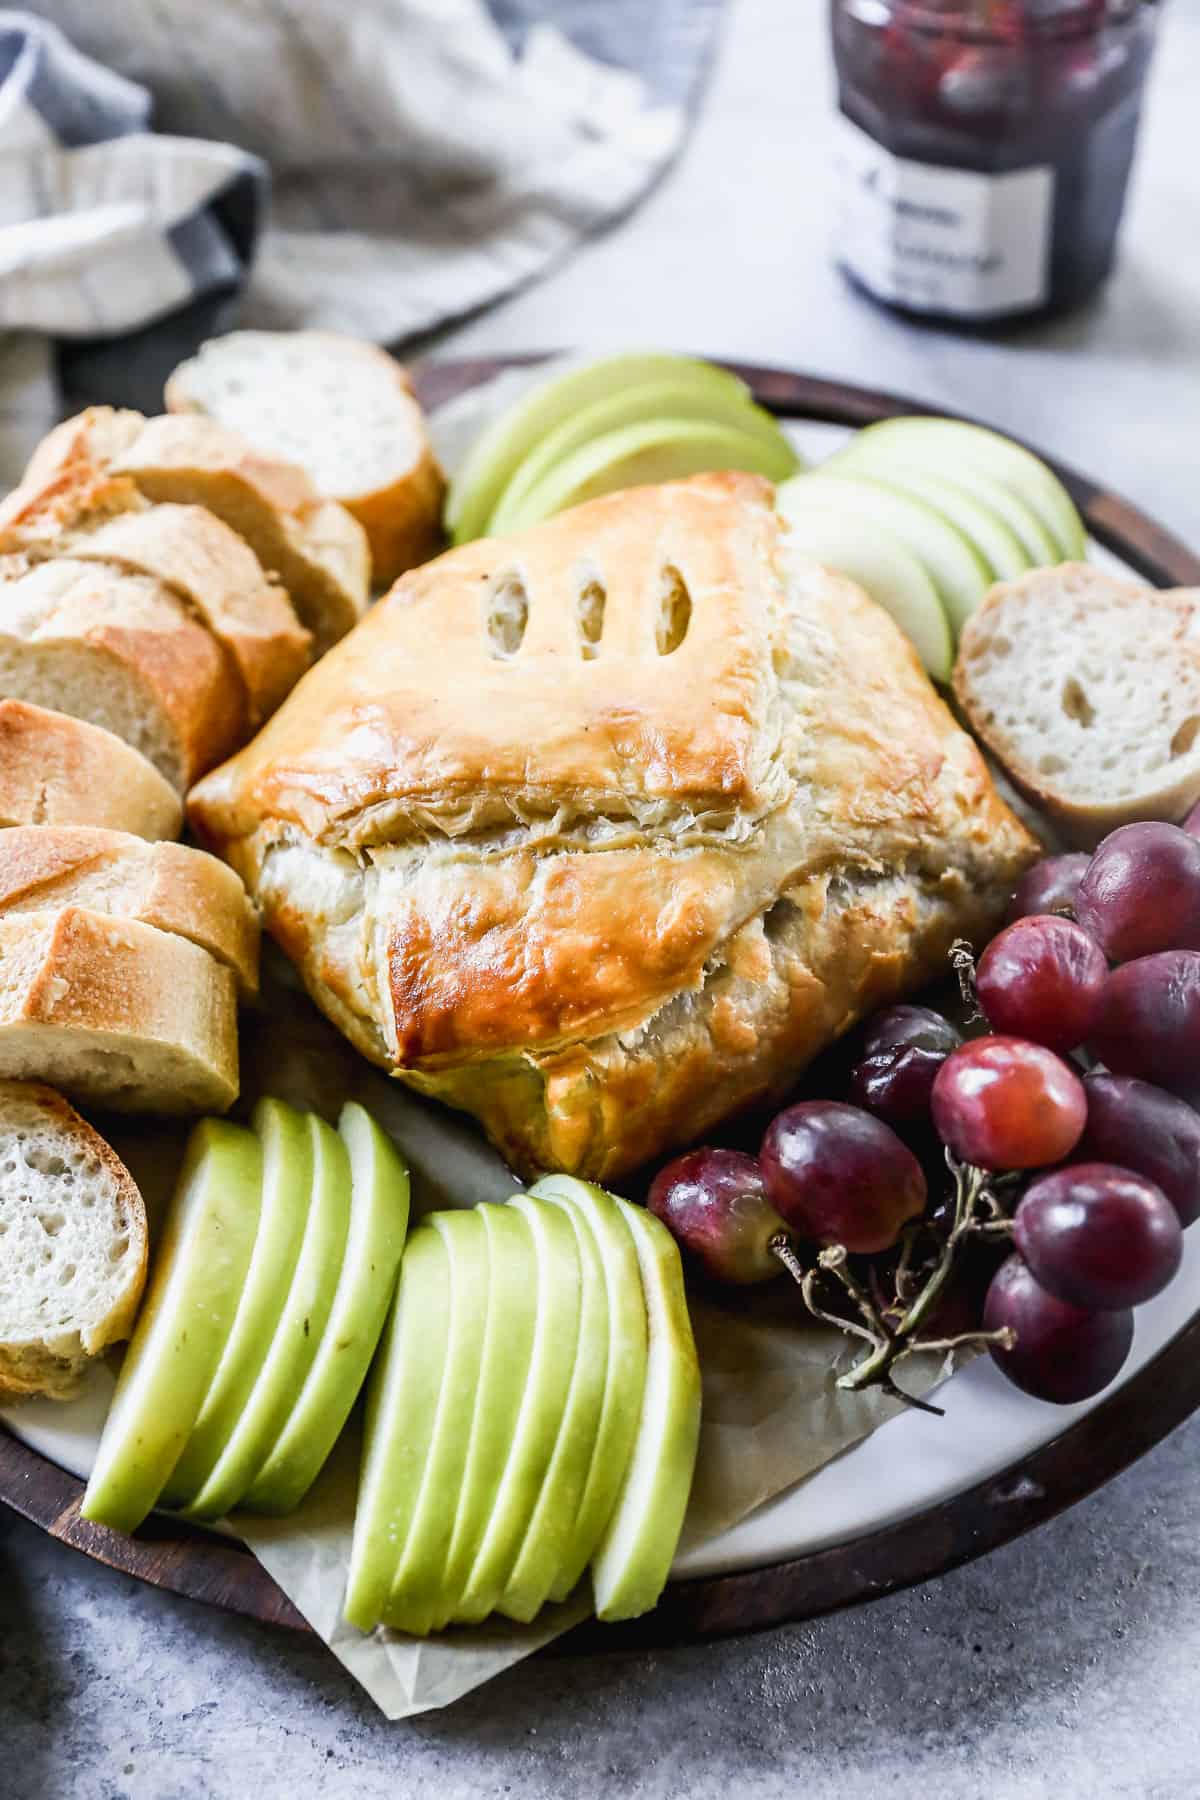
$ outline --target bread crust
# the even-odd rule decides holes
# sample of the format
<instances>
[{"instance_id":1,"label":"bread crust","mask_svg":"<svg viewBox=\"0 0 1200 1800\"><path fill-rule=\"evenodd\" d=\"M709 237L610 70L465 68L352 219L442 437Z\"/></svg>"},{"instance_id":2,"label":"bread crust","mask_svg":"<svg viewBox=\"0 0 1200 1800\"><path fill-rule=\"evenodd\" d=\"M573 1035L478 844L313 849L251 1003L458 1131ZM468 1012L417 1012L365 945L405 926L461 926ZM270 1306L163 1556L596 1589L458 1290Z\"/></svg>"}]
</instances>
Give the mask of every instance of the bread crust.
<instances>
[{"instance_id":1,"label":"bread crust","mask_svg":"<svg viewBox=\"0 0 1200 1800\"><path fill-rule=\"evenodd\" d=\"M190 616L182 603L161 582L84 561L65 558L36 565L17 580L0 584L0 637L36 646L75 642L87 646L99 657L123 665L146 690L146 710L158 709L169 724L175 745L175 768L170 772L182 788L229 754L248 734L243 692L227 650Z\"/></svg>"},{"instance_id":2,"label":"bread crust","mask_svg":"<svg viewBox=\"0 0 1200 1800\"><path fill-rule=\"evenodd\" d=\"M551 1166L609 1179L795 1077L804 1061L873 1005L933 975L953 936L987 929L1039 847L997 796L974 744L954 723L895 625L850 582L787 562L766 482L726 473L603 498L508 541L468 545L404 579L350 640L313 672L251 747L196 788L189 804L196 830L235 864L319 1003L366 1054L422 1090L474 1111L520 1171ZM484 623L497 579L516 570L526 590L527 630L516 654L496 657ZM575 608L581 586L595 579L608 595L596 655L583 655ZM681 583L691 607L683 640L661 653L662 600Z\"/></svg>"},{"instance_id":3,"label":"bread crust","mask_svg":"<svg viewBox=\"0 0 1200 1800\"><path fill-rule=\"evenodd\" d=\"M244 998L257 994L259 969L259 922L239 878L230 867L200 850L174 843L149 844L130 834L88 827L55 828L42 825L12 829L0 834L0 917L29 912L49 912L71 904L139 922L179 935L202 948L235 973Z\"/></svg>"},{"instance_id":4,"label":"bread crust","mask_svg":"<svg viewBox=\"0 0 1200 1800\"><path fill-rule=\"evenodd\" d=\"M1074 734L1075 755L1067 738L1074 728L1064 713L1055 722L1064 742L1052 744L1042 732L1028 734L1024 745L997 719L980 670L990 657L1029 652L1043 630L1041 667L1048 668L1055 643L1068 643L1082 664L1088 661L1085 641L1092 614L1112 617L1112 631L1094 631L1091 648L1115 663L1141 652L1163 671L1179 713L1194 713L1200 701L1200 590L1156 590L1088 564L1060 564L993 587L962 633L953 679L955 697L971 727L1021 795L1051 819L1070 843L1089 849L1122 824L1148 819L1181 820L1200 798L1200 753L1168 742L1170 725L1158 734L1156 774L1137 771L1135 755L1122 756L1138 734L1129 720L1117 730L1104 714ZM1104 734L1127 778L1124 792L1103 794L1086 766L1084 747ZM1140 746L1147 750L1156 740L1147 731ZM1115 786L1114 776L1107 775L1103 787ZM1056 752L1053 765L1046 761L1046 751ZM1002 626L1011 613L1011 630Z\"/></svg>"},{"instance_id":5,"label":"bread crust","mask_svg":"<svg viewBox=\"0 0 1200 1800\"><path fill-rule=\"evenodd\" d=\"M321 651L345 634L365 611L370 589L370 558L364 531L345 509L319 496L301 469L255 452L241 438L206 418L167 416L147 420L137 439L112 466L114 473L127 473L149 499L205 505L243 537L265 568L278 574Z\"/></svg>"},{"instance_id":6,"label":"bread crust","mask_svg":"<svg viewBox=\"0 0 1200 1800\"><path fill-rule=\"evenodd\" d=\"M122 1279L103 1318L78 1327L77 1349L65 1349L62 1340L71 1333L61 1326L55 1333L56 1347L26 1337L19 1341L0 1335L0 1398L22 1398L40 1394L55 1399L70 1398L87 1363L130 1335L144 1288L148 1261L148 1232L144 1202L135 1181L113 1149L58 1091L39 1083L0 1081L0 1138L14 1110L34 1108L45 1117L46 1127L62 1133L72 1144L100 1164L116 1185L121 1227L129 1242L121 1257ZM72 1204L76 1196L64 1197L64 1206Z\"/></svg>"},{"instance_id":7,"label":"bread crust","mask_svg":"<svg viewBox=\"0 0 1200 1800\"><path fill-rule=\"evenodd\" d=\"M145 924L78 907L0 917L0 1079L54 1079L69 1094L113 1110L173 1114L224 1111L238 1095L238 1059L235 980L232 972L188 940Z\"/></svg>"},{"instance_id":8,"label":"bread crust","mask_svg":"<svg viewBox=\"0 0 1200 1800\"><path fill-rule=\"evenodd\" d=\"M21 554L29 563L64 556L154 578L168 586L230 654L244 693L248 724L255 727L276 708L311 661L312 638L297 619L285 589L269 581L252 552L239 536L203 507L148 503L128 477L99 475L80 463L18 490L0 506L0 554Z\"/></svg>"},{"instance_id":9,"label":"bread crust","mask_svg":"<svg viewBox=\"0 0 1200 1800\"><path fill-rule=\"evenodd\" d=\"M89 826L133 833L149 841L177 838L182 827L182 803L176 791L142 754L105 729L51 710L10 698L0 700L0 827L37 826Z\"/></svg>"},{"instance_id":10,"label":"bread crust","mask_svg":"<svg viewBox=\"0 0 1200 1800\"><path fill-rule=\"evenodd\" d=\"M388 391L398 416L394 435L396 444L412 445L414 457L388 484L369 490L344 485L322 492L345 507L365 529L370 549L373 587L389 588L403 573L429 558L443 543L442 510L447 482L430 445L423 415L406 368L377 345L335 332L303 331L286 334L289 354L298 358L310 353L315 360L362 362L382 391ZM236 333L202 346L198 356L178 366L166 383L164 396L167 412L221 417L204 403L200 376L206 357L221 357L226 347L273 334Z\"/></svg>"}]
</instances>

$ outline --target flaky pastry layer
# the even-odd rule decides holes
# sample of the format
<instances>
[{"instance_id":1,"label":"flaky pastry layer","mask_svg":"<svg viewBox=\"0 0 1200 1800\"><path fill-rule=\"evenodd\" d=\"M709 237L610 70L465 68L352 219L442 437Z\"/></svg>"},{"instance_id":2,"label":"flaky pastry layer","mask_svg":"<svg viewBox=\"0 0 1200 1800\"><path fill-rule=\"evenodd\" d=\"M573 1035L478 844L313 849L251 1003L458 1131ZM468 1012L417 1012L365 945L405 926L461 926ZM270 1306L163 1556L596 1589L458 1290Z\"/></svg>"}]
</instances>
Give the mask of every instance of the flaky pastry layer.
<instances>
[{"instance_id":1,"label":"flaky pastry layer","mask_svg":"<svg viewBox=\"0 0 1200 1800\"><path fill-rule=\"evenodd\" d=\"M987 929L1037 845L998 797L972 740L957 727L893 622L852 584L789 555L766 482L731 473L607 496L513 539L468 545L408 576L303 682L255 742L193 792L195 828L239 870L318 1003L366 1055L421 1090L476 1113L517 1169L556 1168L608 1179L788 1085L816 1052L870 1008L935 974L953 938Z\"/></svg>"}]
</instances>

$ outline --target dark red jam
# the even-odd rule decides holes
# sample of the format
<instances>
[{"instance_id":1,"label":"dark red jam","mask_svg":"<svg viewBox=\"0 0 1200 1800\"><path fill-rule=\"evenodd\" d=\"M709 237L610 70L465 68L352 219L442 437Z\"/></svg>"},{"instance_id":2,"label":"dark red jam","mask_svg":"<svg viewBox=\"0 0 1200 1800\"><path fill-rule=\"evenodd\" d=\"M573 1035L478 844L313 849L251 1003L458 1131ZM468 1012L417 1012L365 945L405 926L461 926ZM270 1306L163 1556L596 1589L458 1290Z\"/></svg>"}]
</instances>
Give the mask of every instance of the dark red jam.
<instances>
[{"instance_id":1,"label":"dark red jam","mask_svg":"<svg viewBox=\"0 0 1200 1800\"><path fill-rule=\"evenodd\" d=\"M841 118L842 213L836 251L849 276L878 299L920 316L984 324L1076 306L1093 293L1111 269L1134 149L1144 86L1158 15L1157 0L832 0L833 39Z\"/></svg>"}]
</instances>

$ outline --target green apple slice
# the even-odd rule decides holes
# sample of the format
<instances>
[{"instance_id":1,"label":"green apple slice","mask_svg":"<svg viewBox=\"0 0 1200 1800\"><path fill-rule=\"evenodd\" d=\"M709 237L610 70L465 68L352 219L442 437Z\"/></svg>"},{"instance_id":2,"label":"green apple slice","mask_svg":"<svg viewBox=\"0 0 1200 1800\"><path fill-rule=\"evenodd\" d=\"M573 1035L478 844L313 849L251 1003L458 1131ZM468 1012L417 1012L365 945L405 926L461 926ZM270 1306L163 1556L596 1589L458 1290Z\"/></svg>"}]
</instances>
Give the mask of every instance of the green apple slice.
<instances>
[{"instance_id":1,"label":"green apple slice","mask_svg":"<svg viewBox=\"0 0 1200 1800\"><path fill-rule=\"evenodd\" d=\"M525 1395L538 1315L537 1257L529 1223L520 1212L505 1205L485 1204L476 1209L484 1224L488 1246L487 1298L479 1383L472 1416L457 1513L442 1578L442 1600L433 1625L439 1629L455 1617L486 1532L501 1485Z\"/></svg>"},{"instance_id":2,"label":"green apple slice","mask_svg":"<svg viewBox=\"0 0 1200 1800\"><path fill-rule=\"evenodd\" d=\"M449 491L446 508L446 526L456 544L482 535L502 493L524 458L566 419L615 392L666 379L685 382L696 391L711 396L714 407L732 400L750 401L749 391L737 377L709 363L662 353L625 353L568 369L535 386L481 433Z\"/></svg>"},{"instance_id":3,"label":"green apple slice","mask_svg":"<svg viewBox=\"0 0 1200 1800\"><path fill-rule=\"evenodd\" d=\"M858 452L854 443L820 466L829 473L864 473L937 509L974 545L996 580L1013 580L1035 566L1022 541L1004 519L958 480L909 465L899 465L868 451Z\"/></svg>"},{"instance_id":4,"label":"green apple slice","mask_svg":"<svg viewBox=\"0 0 1200 1800\"><path fill-rule=\"evenodd\" d=\"M255 1135L230 1123L209 1120L198 1125L191 1135L177 1188L170 1204L147 1290L120 1373L81 1510L86 1519L131 1532L156 1504L202 1406L233 1323L254 1245L260 1205L261 1156Z\"/></svg>"},{"instance_id":5,"label":"green apple slice","mask_svg":"<svg viewBox=\"0 0 1200 1800\"><path fill-rule=\"evenodd\" d=\"M287 1297L302 1242L311 1188L311 1158L308 1135L302 1116L278 1100L262 1100L252 1116L262 1156L262 1199L253 1251L234 1321L215 1373L187 1443L163 1491L164 1504L184 1504L199 1492L229 1439L251 1393Z\"/></svg>"},{"instance_id":6,"label":"green apple slice","mask_svg":"<svg viewBox=\"0 0 1200 1800\"><path fill-rule=\"evenodd\" d=\"M509 1453L484 1535L453 1617L460 1622L476 1624L495 1610L509 1580L543 1489L560 1433L577 1354L581 1308L581 1267L576 1234L565 1212L549 1204L512 1209L525 1219L533 1239L537 1266L537 1307L534 1337L523 1394Z\"/></svg>"},{"instance_id":7,"label":"green apple slice","mask_svg":"<svg viewBox=\"0 0 1200 1800\"><path fill-rule=\"evenodd\" d=\"M401 1265L399 1285L367 1392L364 1450L344 1607L345 1618L362 1630L370 1632L381 1619L394 1576L405 1551L433 1440L439 1399L445 1377L451 1301L449 1256L441 1234L426 1222L412 1231Z\"/></svg>"},{"instance_id":8,"label":"green apple slice","mask_svg":"<svg viewBox=\"0 0 1200 1800\"><path fill-rule=\"evenodd\" d=\"M688 418L661 418L608 433L579 448L530 491L509 518L508 530L521 530L586 501L614 491L683 478L703 472L736 469L758 473L778 482L794 474L796 457L784 438L775 447L740 429Z\"/></svg>"},{"instance_id":9,"label":"green apple slice","mask_svg":"<svg viewBox=\"0 0 1200 1800\"><path fill-rule=\"evenodd\" d=\"M616 390L567 417L524 458L509 481L487 525L488 535L502 535L515 529L527 496L571 453L598 438L628 426L670 418L698 419L731 427L756 438L790 462L789 474L799 468L799 458L771 414L753 404L744 390L711 389L708 383L689 382L676 377Z\"/></svg>"},{"instance_id":10,"label":"green apple slice","mask_svg":"<svg viewBox=\"0 0 1200 1800\"><path fill-rule=\"evenodd\" d=\"M314 1360L332 1305L343 1260L351 1206L351 1177L348 1153L337 1133L314 1114L303 1115L308 1134L312 1171L312 1187L307 1221L291 1285L268 1350L249 1397L229 1439L212 1470L186 1509L193 1517L209 1519L223 1517L243 1498L287 1421Z\"/></svg>"},{"instance_id":11,"label":"green apple slice","mask_svg":"<svg viewBox=\"0 0 1200 1800\"><path fill-rule=\"evenodd\" d=\"M403 1538L399 1540L399 1555L382 1615L391 1628L426 1636L445 1603L445 1580L448 1551L464 1497L464 1479L473 1418L483 1363L490 1274L488 1237L482 1208L429 1214L423 1224L437 1232L446 1251L449 1284L444 1370L417 1494ZM428 1345L418 1345L417 1354L428 1356ZM424 1419L419 1430L424 1441Z\"/></svg>"},{"instance_id":12,"label":"green apple slice","mask_svg":"<svg viewBox=\"0 0 1200 1800\"><path fill-rule=\"evenodd\" d=\"M1001 434L962 421L933 417L905 417L886 420L868 428L864 435L897 456L958 477L960 470L968 468L982 472L1015 492L1035 514L1057 547L1056 560L1081 560L1087 555L1086 531L1078 511L1062 483L1036 455Z\"/></svg>"},{"instance_id":13,"label":"green apple slice","mask_svg":"<svg viewBox=\"0 0 1200 1800\"><path fill-rule=\"evenodd\" d=\"M876 427L870 427L860 432L835 459L873 470L880 479L906 481L914 475L918 480L942 482L949 478L1013 533L1032 567L1050 566L1062 560L1060 548L1039 518L1017 491L979 467L960 462L951 463L947 475L934 459L920 460L905 449L903 441L875 437Z\"/></svg>"},{"instance_id":14,"label":"green apple slice","mask_svg":"<svg viewBox=\"0 0 1200 1800\"><path fill-rule=\"evenodd\" d=\"M802 510L822 514L833 513L857 522L866 530L883 529L900 540L924 567L938 591L953 632L957 632L980 603L991 584L991 572L974 546L938 510L867 475L829 475L820 470L799 476L787 484L786 515L793 521Z\"/></svg>"},{"instance_id":15,"label":"green apple slice","mask_svg":"<svg viewBox=\"0 0 1200 1800\"><path fill-rule=\"evenodd\" d=\"M926 571L901 541L881 528L870 528L833 512L820 515L803 508L793 514L786 504L790 484L780 491L782 512L789 526L786 542L787 555L796 554L840 571L861 586L889 614L910 639L928 673L937 681L948 683L953 664L953 643L944 607Z\"/></svg>"},{"instance_id":16,"label":"green apple slice","mask_svg":"<svg viewBox=\"0 0 1200 1800\"><path fill-rule=\"evenodd\" d=\"M653 1608L662 1592L677 1548L690 1493L698 1445L701 1408L700 1373L684 1291L678 1248L663 1224L641 1208L619 1200L637 1247L648 1320L648 1357L646 1381L638 1433L617 1504L591 1565L597 1615L606 1622L633 1618Z\"/></svg>"},{"instance_id":17,"label":"green apple slice","mask_svg":"<svg viewBox=\"0 0 1200 1800\"><path fill-rule=\"evenodd\" d=\"M339 1131L349 1156L351 1175L351 1208L343 1263L330 1313L304 1385L273 1448L240 1504L250 1509L273 1514L287 1513L297 1507L320 1471L343 1428L365 1380L392 1299L408 1227L410 1206L409 1170L391 1140L361 1105L348 1101L340 1114Z\"/></svg>"},{"instance_id":18,"label":"green apple slice","mask_svg":"<svg viewBox=\"0 0 1200 1800\"><path fill-rule=\"evenodd\" d=\"M596 1448L606 1390L610 1329L606 1279L600 1252L587 1221L573 1209L564 1209L575 1233L580 1265L581 1289L578 1341L570 1385L556 1445L518 1556L497 1608L518 1622L530 1622L545 1603L574 1546L574 1532ZM528 1214L555 1204L547 1199L518 1194L509 1204Z\"/></svg>"},{"instance_id":19,"label":"green apple slice","mask_svg":"<svg viewBox=\"0 0 1200 1800\"><path fill-rule=\"evenodd\" d=\"M582 1577L613 1512L635 1442L646 1377L647 1351L647 1316L636 1246L615 1198L601 1189L567 1175L544 1176L530 1191L569 1210L594 1241L603 1267L607 1295L609 1336L604 1396L592 1459L569 1542L548 1598L565 1601Z\"/></svg>"}]
</instances>

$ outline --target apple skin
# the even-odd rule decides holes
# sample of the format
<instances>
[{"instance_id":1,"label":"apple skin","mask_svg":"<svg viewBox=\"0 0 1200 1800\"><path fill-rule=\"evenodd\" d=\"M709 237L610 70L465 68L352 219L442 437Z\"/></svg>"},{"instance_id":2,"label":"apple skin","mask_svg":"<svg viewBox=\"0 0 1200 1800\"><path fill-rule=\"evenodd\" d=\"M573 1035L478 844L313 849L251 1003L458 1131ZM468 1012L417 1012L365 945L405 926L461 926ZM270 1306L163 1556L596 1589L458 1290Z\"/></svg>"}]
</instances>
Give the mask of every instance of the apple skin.
<instances>
[{"instance_id":1,"label":"apple skin","mask_svg":"<svg viewBox=\"0 0 1200 1800\"><path fill-rule=\"evenodd\" d=\"M480 1208L430 1214L427 1223L441 1238L449 1270L448 1323L444 1371L419 1489L384 1608L389 1625L416 1635L427 1635L445 1602L447 1560L459 1510L466 1501L464 1477L482 1370L490 1293L490 1274L487 1231ZM425 1355L427 1346L418 1342L416 1354ZM412 1379L407 1370L400 1379Z\"/></svg>"},{"instance_id":2,"label":"apple skin","mask_svg":"<svg viewBox=\"0 0 1200 1800\"><path fill-rule=\"evenodd\" d=\"M367 1632L380 1623L408 1538L431 1448L445 1371L451 1307L449 1256L440 1233L425 1221L411 1232L401 1265L398 1288L368 1388L363 1458L343 1612L348 1622Z\"/></svg>"},{"instance_id":3,"label":"apple skin","mask_svg":"<svg viewBox=\"0 0 1200 1800\"><path fill-rule=\"evenodd\" d=\"M609 1326L605 1392L591 1464L571 1535L548 1597L558 1603L569 1597L582 1577L613 1512L635 1442L641 1413L647 1366L647 1315L636 1245L614 1195L571 1176L555 1175L539 1179L530 1192L563 1207L591 1234L603 1266L607 1291Z\"/></svg>"},{"instance_id":4,"label":"apple skin","mask_svg":"<svg viewBox=\"0 0 1200 1800\"><path fill-rule=\"evenodd\" d=\"M963 421L943 418L907 416L878 422L863 434L875 448L883 446L911 463L928 468L942 468L952 475L959 468L981 471L1016 492L1052 540L1058 554L1049 560L1083 560L1088 552L1085 527L1069 495L1052 471L1035 454L1000 434Z\"/></svg>"},{"instance_id":5,"label":"apple skin","mask_svg":"<svg viewBox=\"0 0 1200 1800\"><path fill-rule=\"evenodd\" d=\"M857 449L853 440L848 447L820 465L825 472L852 475L861 472L944 512L947 518L976 548L996 580L1015 580L1034 566L1019 537L980 493L963 484L956 473L948 470L944 476L925 469L914 468Z\"/></svg>"},{"instance_id":6,"label":"apple skin","mask_svg":"<svg viewBox=\"0 0 1200 1800\"><path fill-rule=\"evenodd\" d=\"M360 1104L348 1102L342 1110L338 1129L349 1156L351 1176L351 1210L342 1267L330 1312L311 1366L279 1437L239 1505L271 1515L294 1511L319 1474L347 1420L365 1380L394 1293L409 1222L410 1185L408 1168L389 1138Z\"/></svg>"},{"instance_id":7,"label":"apple skin","mask_svg":"<svg viewBox=\"0 0 1200 1800\"><path fill-rule=\"evenodd\" d=\"M677 418L699 420L730 427L760 440L780 457L781 474L795 473L800 460L772 415L752 403L748 393L696 380L687 363L669 379L618 387L590 405L569 415L524 458L503 491L487 525L487 536L503 535L514 527L527 496L573 453L596 439L632 425Z\"/></svg>"},{"instance_id":8,"label":"apple skin","mask_svg":"<svg viewBox=\"0 0 1200 1800\"><path fill-rule=\"evenodd\" d=\"M514 1565L496 1609L519 1622L529 1623L543 1607L573 1545L573 1536L594 1456L606 1392L610 1334L608 1294L603 1263L591 1229L579 1213L563 1208L575 1234L580 1270L580 1305L578 1335L570 1384L554 1451ZM516 1195L508 1204L528 1214L554 1206L551 1201L530 1195Z\"/></svg>"},{"instance_id":9,"label":"apple skin","mask_svg":"<svg viewBox=\"0 0 1200 1800\"><path fill-rule=\"evenodd\" d=\"M287 1298L302 1240L311 1191L312 1165L308 1134L301 1114L277 1100L262 1100L255 1109L252 1121L262 1153L261 1205L253 1249L233 1324L211 1383L185 1447L161 1495L163 1505L184 1505L198 1493L230 1438L253 1389Z\"/></svg>"},{"instance_id":10,"label":"apple skin","mask_svg":"<svg viewBox=\"0 0 1200 1800\"><path fill-rule=\"evenodd\" d=\"M615 391L663 380L683 381L712 395L714 406L750 399L749 390L737 377L713 364L669 354L620 354L571 367L536 384L480 434L457 477L452 481L446 507L446 524L455 545L483 535L500 497L525 457L566 420Z\"/></svg>"},{"instance_id":11,"label":"apple skin","mask_svg":"<svg viewBox=\"0 0 1200 1800\"><path fill-rule=\"evenodd\" d=\"M643 1208L618 1200L637 1246L648 1317L649 1346L646 1382L638 1434L617 1504L590 1566L598 1618L611 1622L634 1618L652 1609L666 1584L679 1540L690 1495L698 1447L701 1413L700 1371L687 1307L678 1249L666 1228Z\"/></svg>"},{"instance_id":12,"label":"apple skin","mask_svg":"<svg viewBox=\"0 0 1200 1800\"><path fill-rule=\"evenodd\" d=\"M293 1278L264 1362L234 1431L205 1482L186 1508L188 1515L207 1520L225 1517L244 1496L287 1420L314 1360L333 1302L344 1254L351 1208L351 1174L348 1154L337 1132L312 1113L303 1115L312 1157L312 1193L305 1230Z\"/></svg>"},{"instance_id":13,"label":"apple skin","mask_svg":"<svg viewBox=\"0 0 1200 1800\"><path fill-rule=\"evenodd\" d=\"M262 1157L254 1134L226 1122L207 1120L193 1129L177 1188L170 1203L137 1323L125 1357L81 1510L86 1519L125 1531L133 1531L155 1506L198 1415L230 1331L253 1248L259 1213Z\"/></svg>"},{"instance_id":14,"label":"apple skin","mask_svg":"<svg viewBox=\"0 0 1200 1800\"><path fill-rule=\"evenodd\" d=\"M559 1208L535 1204L519 1210L531 1235L536 1259L536 1314L533 1343L515 1428L504 1470L495 1491L485 1532L453 1618L460 1623L477 1623L496 1610L516 1563L551 1464L565 1412L578 1345L582 1289L582 1279L577 1237L570 1221Z\"/></svg>"},{"instance_id":15,"label":"apple skin","mask_svg":"<svg viewBox=\"0 0 1200 1800\"><path fill-rule=\"evenodd\" d=\"M462 1491L442 1579L442 1598L432 1626L439 1630L455 1616L488 1527L493 1500L500 1487L520 1415L537 1325L538 1273L536 1253L528 1219L506 1204L485 1204L475 1209L483 1218L488 1244L488 1306L480 1376L462 1481Z\"/></svg>"},{"instance_id":16,"label":"apple skin","mask_svg":"<svg viewBox=\"0 0 1200 1800\"><path fill-rule=\"evenodd\" d=\"M556 514L599 496L626 488L670 481L709 471L734 469L758 473L774 481L793 476L796 458L783 436L775 447L748 432L692 418L667 418L625 427L594 440L574 452L529 492L509 523L510 531L524 530Z\"/></svg>"}]
</instances>

